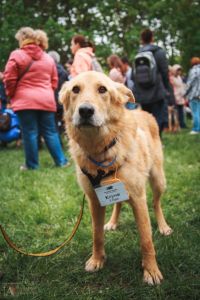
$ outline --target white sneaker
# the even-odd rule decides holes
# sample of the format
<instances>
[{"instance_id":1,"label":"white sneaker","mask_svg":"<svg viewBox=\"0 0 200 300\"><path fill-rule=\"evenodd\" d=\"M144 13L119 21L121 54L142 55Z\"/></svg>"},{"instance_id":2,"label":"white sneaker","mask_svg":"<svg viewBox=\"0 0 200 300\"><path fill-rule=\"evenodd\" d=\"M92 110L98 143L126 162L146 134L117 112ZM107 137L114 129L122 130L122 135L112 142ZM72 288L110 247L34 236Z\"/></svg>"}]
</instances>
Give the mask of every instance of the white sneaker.
<instances>
[{"instance_id":1,"label":"white sneaker","mask_svg":"<svg viewBox=\"0 0 200 300\"><path fill-rule=\"evenodd\" d=\"M193 135L198 134L200 133L196 131L191 130L193 131L189 131L191 132L189 134Z\"/></svg>"},{"instance_id":2,"label":"white sneaker","mask_svg":"<svg viewBox=\"0 0 200 300\"><path fill-rule=\"evenodd\" d=\"M28 169L26 165L21 165L20 167L20 171L27 171Z\"/></svg>"},{"instance_id":3,"label":"white sneaker","mask_svg":"<svg viewBox=\"0 0 200 300\"><path fill-rule=\"evenodd\" d=\"M71 163L69 161L65 164L60 166L61 168L65 168L71 166Z\"/></svg>"}]
</instances>

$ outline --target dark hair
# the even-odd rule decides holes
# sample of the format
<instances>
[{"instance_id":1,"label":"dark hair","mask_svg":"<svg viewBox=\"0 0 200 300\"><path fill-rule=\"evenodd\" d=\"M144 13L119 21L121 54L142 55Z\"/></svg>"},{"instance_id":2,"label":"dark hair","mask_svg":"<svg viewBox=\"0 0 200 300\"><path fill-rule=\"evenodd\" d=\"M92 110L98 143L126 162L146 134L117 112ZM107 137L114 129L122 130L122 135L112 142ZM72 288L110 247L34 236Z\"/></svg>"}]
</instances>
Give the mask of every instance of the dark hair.
<instances>
[{"instance_id":1,"label":"dark hair","mask_svg":"<svg viewBox=\"0 0 200 300\"><path fill-rule=\"evenodd\" d=\"M95 53L96 49L96 48L93 42L91 41L87 41L87 47L91 47L92 48L94 53Z\"/></svg>"},{"instance_id":2,"label":"dark hair","mask_svg":"<svg viewBox=\"0 0 200 300\"><path fill-rule=\"evenodd\" d=\"M130 62L128 58L126 57L122 57L121 60L124 64L126 64L130 65Z\"/></svg>"},{"instance_id":3,"label":"dark hair","mask_svg":"<svg viewBox=\"0 0 200 300\"><path fill-rule=\"evenodd\" d=\"M141 33L141 39L143 43L147 44L151 42L153 38L153 32L148 28L146 29L144 29Z\"/></svg>"},{"instance_id":4,"label":"dark hair","mask_svg":"<svg viewBox=\"0 0 200 300\"><path fill-rule=\"evenodd\" d=\"M69 58L66 63L67 64L68 64L72 65L73 63L73 58Z\"/></svg>"},{"instance_id":5,"label":"dark hair","mask_svg":"<svg viewBox=\"0 0 200 300\"><path fill-rule=\"evenodd\" d=\"M86 39L83 35L77 35L73 36L72 40L73 40L75 44L79 44L81 48L84 48L88 46L88 43Z\"/></svg>"},{"instance_id":6,"label":"dark hair","mask_svg":"<svg viewBox=\"0 0 200 300\"><path fill-rule=\"evenodd\" d=\"M124 68L121 60L119 56L114 54L112 55L110 55L107 59L107 61L109 65L109 67L114 68L112 67L116 68L119 68L123 75L124 73Z\"/></svg>"}]
</instances>

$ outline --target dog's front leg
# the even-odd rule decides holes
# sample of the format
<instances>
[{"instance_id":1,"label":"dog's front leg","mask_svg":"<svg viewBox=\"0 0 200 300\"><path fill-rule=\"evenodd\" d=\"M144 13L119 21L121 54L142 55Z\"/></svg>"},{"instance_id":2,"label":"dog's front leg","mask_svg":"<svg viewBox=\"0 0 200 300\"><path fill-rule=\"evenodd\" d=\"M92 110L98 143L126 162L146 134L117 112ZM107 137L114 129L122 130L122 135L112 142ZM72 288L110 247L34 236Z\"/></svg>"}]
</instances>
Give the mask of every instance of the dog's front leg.
<instances>
[{"instance_id":1,"label":"dog's front leg","mask_svg":"<svg viewBox=\"0 0 200 300\"><path fill-rule=\"evenodd\" d=\"M150 221L147 204L146 201L146 197L144 194L143 196L136 199L130 201L131 205L132 205L137 224L140 236L140 240L142 253L142 266L144 270L144 282L146 282L151 285L155 284L159 284L163 278L163 277L158 267L155 255L155 251L152 239L152 234Z\"/></svg>"},{"instance_id":2,"label":"dog's front leg","mask_svg":"<svg viewBox=\"0 0 200 300\"><path fill-rule=\"evenodd\" d=\"M97 201L96 195L93 194L92 197L89 197L90 208L92 219L93 240L93 246L92 255L90 259L86 262L85 270L89 272L93 272L97 271L103 267L105 260L104 239L104 227L105 211L105 207L101 207L98 200Z\"/></svg>"}]
</instances>

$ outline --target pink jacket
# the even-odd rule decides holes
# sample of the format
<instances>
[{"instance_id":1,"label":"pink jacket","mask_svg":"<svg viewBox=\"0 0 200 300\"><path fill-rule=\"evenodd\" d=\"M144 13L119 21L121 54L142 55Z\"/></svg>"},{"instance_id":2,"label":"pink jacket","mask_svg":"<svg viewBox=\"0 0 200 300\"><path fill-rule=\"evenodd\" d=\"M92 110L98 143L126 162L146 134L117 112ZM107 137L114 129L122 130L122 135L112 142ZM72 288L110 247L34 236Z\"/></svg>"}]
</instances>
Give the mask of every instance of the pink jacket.
<instances>
[{"instance_id":1,"label":"pink jacket","mask_svg":"<svg viewBox=\"0 0 200 300\"><path fill-rule=\"evenodd\" d=\"M116 68L112 68L109 73L109 76L113 81L121 83L125 83L125 78L122 74L120 70Z\"/></svg>"},{"instance_id":2,"label":"pink jacket","mask_svg":"<svg viewBox=\"0 0 200 300\"><path fill-rule=\"evenodd\" d=\"M11 97L11 106L14 111L25 110L42 110L56 112L56 104L54 96L54 90L57 86L58 78L56 66L52 58L46 53L38 46L34 44L29 44L19 49L16 50L11 53L5 68L4 77L3 81L4 81L7 96ZM33 63L28 70L18 82L19 77L24 71L30 63L32 60Z\"/></svg>"},{"instance_id":3,"label":"pink jacket","mask_svg":"<svg viewBox=\"0 0 200 300\"><path fill-rule=\"evenodd\" d=\"M174 75L170 76L170 81L172 84L174 91L175 100L177 105L184 105L185 101L184 95L185 93L185 85L181 77L181 76L177 75L179 76L172 76Z\"/></svg>"},{"instance_id":4,"label":"pink jacket","mask_svg":"<svg viewBox=\"0 0 200 300\"><path fill-rule=\"evenodd\" d=\"M71 67L70 74L73 78L74 77L83 72L92 70L92 58L94 55L93 51L91 47L88 47L84 48L80 48L75 54L73 63Z\"/></svg>"}]
</instances>

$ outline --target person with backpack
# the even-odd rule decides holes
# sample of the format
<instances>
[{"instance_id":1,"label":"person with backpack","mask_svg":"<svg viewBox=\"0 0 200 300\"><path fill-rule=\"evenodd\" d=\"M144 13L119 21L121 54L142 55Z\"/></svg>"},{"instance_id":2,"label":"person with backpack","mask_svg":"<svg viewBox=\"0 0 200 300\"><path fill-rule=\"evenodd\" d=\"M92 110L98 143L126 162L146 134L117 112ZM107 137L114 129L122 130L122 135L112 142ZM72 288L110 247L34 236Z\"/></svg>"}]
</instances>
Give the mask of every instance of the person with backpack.
<instances>
[{"instance_id":1,"label":"person with backpack","mask_svg":"<svg viewBox=\"0 0 200 300\"><path fill-rule=\"evenodd\" d=\"M138 53L135 57L134 64L133 77L135 85L134 86L134 94L137 102L141 104L142 109L152 114L155 118L158 124L159 128L160 136L162 132L168 121L167 96L169 93L168 63L165 52L162 48L154 44L154 39L153 32L149 29L144 29L141 34L141 39L142 47L140 48Z\"/></svg>"},{"instance_id":2,"label":"person with backpack","mask_svg":"<svg viewBox=\"0 0 200 300\"><path fill-rule=\"evenodd\" d=\"M76 35L72 38L71 43L71 51L74 56L73 62L71 67L70 70L70 77L72 78L83 72L88 71L95 70L93 71L103 72L103 71L99 62L98 62L94 53L95 48L94 47L93 43L87 40L85 36L81 35Z\"/></svg>"},{"instance_id":3,"label":"person with backpack","mask_svg":"<svg viewBox=\"0 0 200 300\"><path fill-rule=\"evenodd\" d=\"M45 51L48 47L48 38L45 32L41 30L34 30L30 27L23 27L18 30L15 36L19 43L20 49L15 50L11 53L5 68L3 79L5 86L6 93L10 98L12 109L16 112L19 119L22 132L23 143L25 155L25 164L19 168L23 171L30 169L39 169L38 144L38 136L41 134L54 161L56 166L62 167L68 165L68 161L63 152L60 141L55 122L56 105L54 95L54 91L57 87L58 79L56 66L53 60Z\"/></svg>"}]
</instances>

